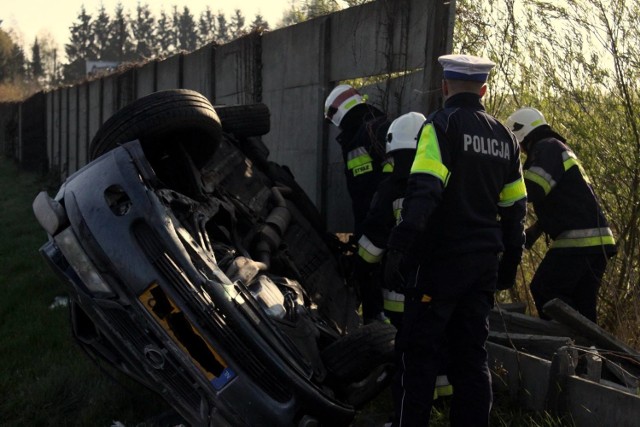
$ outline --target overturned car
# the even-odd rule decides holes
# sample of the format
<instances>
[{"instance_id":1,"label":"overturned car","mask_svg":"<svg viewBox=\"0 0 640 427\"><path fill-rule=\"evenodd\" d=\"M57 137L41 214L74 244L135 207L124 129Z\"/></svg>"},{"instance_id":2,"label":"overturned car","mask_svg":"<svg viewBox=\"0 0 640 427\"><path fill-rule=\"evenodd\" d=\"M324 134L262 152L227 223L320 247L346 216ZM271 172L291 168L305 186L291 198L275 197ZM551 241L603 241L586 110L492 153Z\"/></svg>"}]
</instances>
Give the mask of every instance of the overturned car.
<instances>
[{"instance_id":1,"label":"overturned car","mask_svg":"<svg viewBox=\"0 0 640 427\"><path fill-rule=\"evenodd\" d=\"M167 90L143 97L114 114L99 130L90 144L91 162L68 178L54 197L41 192L33 202L34 213L49 237L39 252L67 286L70 296L71 325L74 337L82 347L158 393L191 425L273 426L349 425L358 409L386 386L392 369L395 328L383 323L362 324L357 312L359 300L347 281L346 263L340 262L350 248L325 232L318 212L286 168L268 160L268 150L259 137L269 131L269 110L262 104L214 108L202 94L188 90Z\"/></svg>"}]
</instances>

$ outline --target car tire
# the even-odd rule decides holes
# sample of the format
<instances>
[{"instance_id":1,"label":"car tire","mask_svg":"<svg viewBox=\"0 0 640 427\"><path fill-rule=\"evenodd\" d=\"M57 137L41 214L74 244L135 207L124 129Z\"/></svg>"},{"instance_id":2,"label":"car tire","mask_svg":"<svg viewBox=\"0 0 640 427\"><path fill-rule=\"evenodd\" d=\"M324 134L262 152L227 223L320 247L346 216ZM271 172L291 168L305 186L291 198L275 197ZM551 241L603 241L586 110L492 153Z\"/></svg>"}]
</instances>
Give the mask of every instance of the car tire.
<instances>
[{"instance_id":1,"label":"car tire","mask_svg":"<svg viewBox=\"0 0 640 427\"><path fill-rule=\"evenodd\" d=\"M233 133L237 138L242 138L266 135L270 130L270 111L266 105L262 103L254 103L256 104L238 105L227 105L215 106L215 109L221 121L224 132Z\"/></svg>"},{"instance_id":2,"label":"car tire","mask_svg":"<svg viewBox=\"0 0 640 427\"><path fill-rule=\"evenodd\" d=\"M210 160L220 143L222 135L222 124L215 109L206 97L195 91L184 89L175 89L156 92L138 99L116 112L100 127L89 146L89 156L92 161L121 144L135 139L139 139L146 154L153 153L152 157L160 157L162 152L167 145L175 145L179 140L197 168L201 168Z\"/></svg>"},{"instance_id":3,"label":"car tire","mask_svg":"<svg viewBox=\"0 0 640 427\"><path fill-rule=\"evenodd\" d=\"M392 364L394 360L394 348L396 329L393 325L380 322L373 322L351 332L326 347L321 354L322 359L329 373L334 380L341 383L349 383L362 380L379 366Z\"/></svg>"}]
</instances>

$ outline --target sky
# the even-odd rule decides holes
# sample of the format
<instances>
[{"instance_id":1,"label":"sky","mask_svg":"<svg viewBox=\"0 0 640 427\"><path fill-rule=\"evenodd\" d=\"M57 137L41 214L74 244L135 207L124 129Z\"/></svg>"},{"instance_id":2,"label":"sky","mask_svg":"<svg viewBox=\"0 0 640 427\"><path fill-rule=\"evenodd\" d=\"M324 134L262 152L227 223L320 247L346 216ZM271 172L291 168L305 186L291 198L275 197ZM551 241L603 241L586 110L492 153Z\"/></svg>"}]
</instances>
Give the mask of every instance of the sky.
<instances>
[{"instance_id":1,"label":"sky","mask_svg":"<svg viewBox=\"0 0 640 427\"><path fill-rule=\"evenodd\" d=\"M34 43L35 37L53 37L62 51L69 37L69 27L75 22L83 4L88 13L95 17L102 3L108 13L112 15L118 3L122 3L125 10L134 13L139 0L104 0L100 1L82 0L0 0L0 18L3 22L0 26L5 31L11 30L16 37L18 42L28 51L27 47ZM258 12L267 21L272 28L282 20L284 11L290 8L293 0L141 0L140 3L149 5L153 13L157 18L162 9L170 13L174 4L180 10L186 5L196 19L207 6L215 13L222 11L229 20L234 13L235 9L241 9L248 25Z\"/></svg>"}]
</instances>

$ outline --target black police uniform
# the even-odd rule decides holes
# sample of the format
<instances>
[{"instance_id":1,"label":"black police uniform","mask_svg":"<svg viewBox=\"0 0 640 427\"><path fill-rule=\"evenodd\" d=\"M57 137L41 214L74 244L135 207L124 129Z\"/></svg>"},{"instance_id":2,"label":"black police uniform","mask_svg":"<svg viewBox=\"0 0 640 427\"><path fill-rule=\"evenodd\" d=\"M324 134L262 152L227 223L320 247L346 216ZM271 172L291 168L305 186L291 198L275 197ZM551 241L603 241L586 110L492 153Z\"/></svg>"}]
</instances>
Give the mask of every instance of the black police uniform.
<instances>
[{"instance_id":1,"label":"black police uniform","mask_svg":"<svg viewBox=\"0 0 640 427\"><path fill-rule=\"evenodd\" d=\"M372 199L383 177L383 163L385 159L385 148L386 134L390 124L385 114L376 108L365 104L361 104L352 108L342 120L341 125L342 132L338 135L337 140L341 147L344 162L347 188L351 199L354 222L354 236L357 241L362 234L362 224L370 207ZM362 301L363 319L375 319L383 309L380 279L380 274L372 276L372 281L359 280L358 284Z\"/></svg>"},{"instance_id":2,"label":"black police uniform","mask_svg":"<svg viewBox=\"0 0 640 427\"><path fill-rule=\"evenodd\" d=\"M518 146L510 132L485 111L477 94L461 93L448 98L444 108L431 115L422 130L403 205L402 220L392 232L388 244L389 254L401 252L415 261L418 267L406 278L404 326L396 338L398 369L393 388L395 410L394 426L428 426L433 391L443 348L448 347L449 379L455 391L452 398L450 420L453 426L487 426L492 399L491 381L485 344L488 334L488 317L497 283L512 285L524 242L523 225L526 209L526 193L521 171ZM505 252L500 263L499 252Z\"/></svg>"},{"instance_id":3,"label":"black police uniform","mask_svg":"<svg viewBox=\"0 0 640 427\"><path fill-rule=\"evenodd\" d=\"M547 318L542 309L545 303L555 298L559 298L596 323L596 302L598 289L608 260L616 251L614 238L587 176L574 153L565 143L565 139L556 133L546 124L533 130L522 142L528 158L524 165L524 174L527 191L537 217L537 226L553 240L548 251L532 279L531 290L540 318Z\"/></svg>"}]
</instances>

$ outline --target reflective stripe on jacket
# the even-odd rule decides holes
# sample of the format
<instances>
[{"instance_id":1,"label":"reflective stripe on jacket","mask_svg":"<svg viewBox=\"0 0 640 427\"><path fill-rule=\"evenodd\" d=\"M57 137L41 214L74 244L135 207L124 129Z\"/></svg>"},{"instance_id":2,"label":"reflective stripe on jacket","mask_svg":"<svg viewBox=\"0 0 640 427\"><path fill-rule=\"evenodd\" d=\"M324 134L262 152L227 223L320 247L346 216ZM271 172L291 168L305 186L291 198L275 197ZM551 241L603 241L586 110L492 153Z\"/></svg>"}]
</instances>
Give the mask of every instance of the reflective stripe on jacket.
<instances>
[{"instance_id":1,"label":"reflective stripe on jacket","mask_svg":"<svg viewBox=\"0 0 640 427\"><path fill-rule=\"evenodd\" d=\"M533 206L541 229L550 236L553 241L550 248L554 250L562 250L580 253L591 253L600 252L604 249L608 253L615 253L615 239L591 185L590 181L575 153L564 143L564 139L547 127L536 129L528 136L531 140L527 157L524 167L524 174L529 200Z\"/></svg>"}]
</instances>

